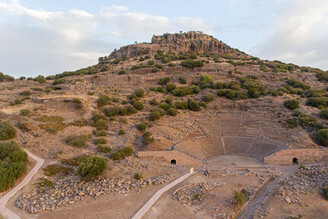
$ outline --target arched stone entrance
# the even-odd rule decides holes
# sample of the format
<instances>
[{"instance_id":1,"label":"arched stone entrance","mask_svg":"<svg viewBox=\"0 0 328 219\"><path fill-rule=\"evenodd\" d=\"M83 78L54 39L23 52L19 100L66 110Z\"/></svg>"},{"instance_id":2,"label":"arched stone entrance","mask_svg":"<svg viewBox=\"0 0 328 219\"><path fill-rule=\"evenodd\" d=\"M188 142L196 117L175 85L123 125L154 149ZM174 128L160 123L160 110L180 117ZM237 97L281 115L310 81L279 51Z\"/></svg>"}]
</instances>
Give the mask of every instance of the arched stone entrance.
<instances>
[{"instance_id":1,"label":"arched stone entrance","mask_svg":"<svg viewBox=\"0 0 328 219\"><path fill-rule=\"evenodd\" d=\"M293 163L294 165L297 164L295 165L299 164L298 159L299 158L293 158Z\"/></svg>"},{"instance_id":2,"label":"arched stone entrance","mask_svg":"<svg viewBox=\"0 0 328 219\"><path fill-rule=\"evenodd\" d=\"M174 159L172 159L171 162L172 165L176 165L176 160Z\"/></svg>"}]
</instances>

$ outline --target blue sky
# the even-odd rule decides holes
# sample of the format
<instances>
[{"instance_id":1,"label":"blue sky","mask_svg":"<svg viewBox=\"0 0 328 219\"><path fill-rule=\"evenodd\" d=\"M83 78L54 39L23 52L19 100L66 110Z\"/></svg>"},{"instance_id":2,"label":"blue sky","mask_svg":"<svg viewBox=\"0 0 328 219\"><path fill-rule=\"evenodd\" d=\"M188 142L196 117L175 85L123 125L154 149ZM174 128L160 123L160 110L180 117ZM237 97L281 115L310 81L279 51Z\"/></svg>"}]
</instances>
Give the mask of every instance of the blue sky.
<instances>
[{"instance_id":1,"label":"blue sky","mask_svg":"<svg viewBox=\"0 0 328 219\"><path fill-rule=\"evenodd\" d=\"M203 1L185 0L176 1L168 0L159 2L142 0L137 1L125 0L116 1L58 0L54 1L44 0L0 0L0 71L14 76L34 76L39 74L48 75L76 69L97 63L98 57L110 54L113 49L136 42L149 42L153 34L193 30L199 30L212 35L222 41L249 54L265 59L273 60L277 59L282 61L328 69L328 1L324 0L214 0Z\"/></svg>"}]
</instances>

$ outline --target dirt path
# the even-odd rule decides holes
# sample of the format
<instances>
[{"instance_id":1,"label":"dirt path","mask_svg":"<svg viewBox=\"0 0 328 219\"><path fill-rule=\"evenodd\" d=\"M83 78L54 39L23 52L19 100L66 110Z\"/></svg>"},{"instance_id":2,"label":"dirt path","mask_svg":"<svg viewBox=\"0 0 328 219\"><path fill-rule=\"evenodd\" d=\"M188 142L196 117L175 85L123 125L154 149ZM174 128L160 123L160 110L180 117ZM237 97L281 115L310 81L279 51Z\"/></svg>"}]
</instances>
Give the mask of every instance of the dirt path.
<instances>
[{"instance_id":1,"label":"dirt path","mask_svg":"<svg viewBox=\"0 0 328 219\"><path fill-rule=\"evenodd\" d=\"M29 157L36 161L37 163L33 168L24 178L17 186L12 189L7 193L0 199L0 214L6 219L19 219L20 217L16 214L10 210L5 207L7 203L10 199L12 197L20 190L26 185L28 184L33 177L42 166L44 162L44 160L40 158L26 150L25 150Z\"/></svg>"},{"instance_id":2,"label":"dirt path","mask_svg":"<svg viewBox=\"0 0 328 219\"><path fill-rule=\"evenodd\" d=\"M187 178L196 173L197 172L192 172L188 173L175 180L169 184L157 191L148 201L132 218L133 219L141 219L145 214L155 203L161 196L164 193L168 190L185 180Z\"/></svg>"},{"instance_id":3,"label":"dirt path","mask_svg":"<svg viewBox=\"0 0 328 219\"><path fill-rule=\"evenodd\" d=\"M250 219L254 218L254 216L257 210L262 206L262 202L267 198L271 199L274 194L274 190L275 192L278 188L281 181L294 174L298 168L299 167L294 167L289 170L290 171L285 172L282 176L276 178L263 187L255 197L247 206L236 218L237 219Z\"/></svg>"}]
</instances>

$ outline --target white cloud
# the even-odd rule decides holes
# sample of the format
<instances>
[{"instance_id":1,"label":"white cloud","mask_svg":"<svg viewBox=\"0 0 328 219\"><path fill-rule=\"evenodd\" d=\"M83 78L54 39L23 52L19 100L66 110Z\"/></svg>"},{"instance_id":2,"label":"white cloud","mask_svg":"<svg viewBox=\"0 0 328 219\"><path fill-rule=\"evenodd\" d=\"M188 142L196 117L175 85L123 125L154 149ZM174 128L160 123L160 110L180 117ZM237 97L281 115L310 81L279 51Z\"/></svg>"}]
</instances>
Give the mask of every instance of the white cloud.
<instances>
[{"instance_id":1,"label":"white cloud","mask_svg":"<svg viewBox=\"0 0 328 219\"><path fill-rule=\"evenodd\" d=\"M326 61L328 56L328 47L326 42L328 37L328 2L325 0L314 0L310 1L304 0L292 0L281 14L277 15L271 30L271 36L269 40L258 46L259 50L258 55L268 58L269 57L273 59L280 59L286 62L293 62L297 64L314 66L328 69L328 62Z\"/></svg>"}]
</instances>

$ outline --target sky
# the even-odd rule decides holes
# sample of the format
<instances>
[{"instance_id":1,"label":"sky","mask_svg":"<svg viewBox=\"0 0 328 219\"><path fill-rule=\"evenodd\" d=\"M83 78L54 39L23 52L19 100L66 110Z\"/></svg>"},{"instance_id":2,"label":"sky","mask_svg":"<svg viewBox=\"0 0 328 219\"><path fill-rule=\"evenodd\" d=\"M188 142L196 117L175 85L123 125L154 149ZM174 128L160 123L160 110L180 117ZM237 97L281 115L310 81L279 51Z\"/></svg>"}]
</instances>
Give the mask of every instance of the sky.
<instances>
[{"instance_id":1,"label":"sky","mask_svg":"<svg viewBox=\"0 0 328 219\"><path fill-rule=\"evenodd\" d=\"M229 45L261 59L278 60L303 66L317 67L328 71L328 0L322 0L187 0L148 1L144 0L69 0L0 0L0 72L17 77L22 76L33 77L39 75L51 75L65 71L69 71L96 64L99 57L108 55L116 48L136 42L150 42L152 36L183 31L198 30L211 35Z\"/></svg>"}]
</instances>

